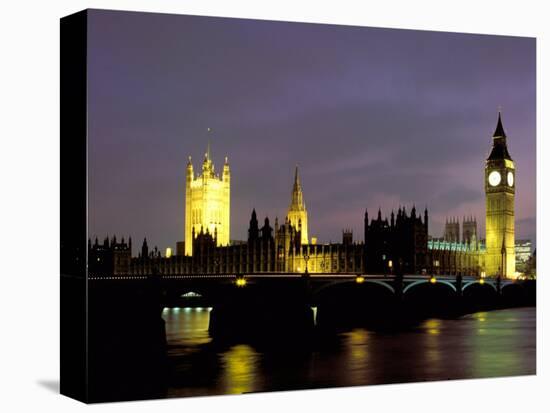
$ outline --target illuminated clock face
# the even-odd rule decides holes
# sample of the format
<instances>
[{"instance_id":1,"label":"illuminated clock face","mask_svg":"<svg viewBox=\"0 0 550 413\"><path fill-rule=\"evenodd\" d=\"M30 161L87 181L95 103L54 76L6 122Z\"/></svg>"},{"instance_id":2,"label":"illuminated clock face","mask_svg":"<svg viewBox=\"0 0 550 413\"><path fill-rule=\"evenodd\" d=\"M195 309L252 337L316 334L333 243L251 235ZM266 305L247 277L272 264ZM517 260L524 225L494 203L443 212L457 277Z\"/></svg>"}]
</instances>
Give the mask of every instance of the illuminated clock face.
<instances>
[{"instance_id":1,"label":"illuminated clock face","mask_svg":"<svg viewBox=\"0 0 550 413\"><path fill-rule=\"evenodd\" d=\"M512 172L510 170L507 175L507 181L509 186L512 187L514 184L514 176Z\"/></svg>"},{"instance_id":2,"label":"illuminated clock face","mask_svg":"<svg viewBox=\"0 0 550 413\"><path fill-rule=\"evenodd\" d=\"M499 172L497 171L492 171L489 175L488 180L490 185L492 186L496 186L500 184L501 180L501 176Z\"/></svg>"}]
</instances>

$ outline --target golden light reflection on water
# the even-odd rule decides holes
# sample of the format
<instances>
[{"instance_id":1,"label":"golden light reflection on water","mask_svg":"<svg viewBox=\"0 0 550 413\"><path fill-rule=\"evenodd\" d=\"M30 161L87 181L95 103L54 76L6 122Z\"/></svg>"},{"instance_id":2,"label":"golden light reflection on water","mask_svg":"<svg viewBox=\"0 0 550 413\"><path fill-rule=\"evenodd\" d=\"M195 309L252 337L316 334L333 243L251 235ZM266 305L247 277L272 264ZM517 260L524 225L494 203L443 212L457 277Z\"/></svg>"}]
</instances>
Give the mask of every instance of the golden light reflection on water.
<instances>
[{"instance_id":1,"label":"golden light reflection on water","mask_svg":"<svg viewBox=\"0 0 550 413\"><path fill-rule=\"evenodd\" d=\"M441 320L437 319L429 319L429 320L424 321L423 328L426 329L427 333L431 335L438 335L440 334Z\"/></svg>"},{"instance_id":2,"label":"golden light reflection on water","mask_svg":"<svg viewBox=\"0 0 550 413\"><path fill-rule=\"evenodd\" d=\"M367 349L369 334L368 330L362 329L355 329L349 333L348 337L351 348L351 354L354 362L364 362L368 355Z\"/></svg>"},{"instance_id":3,"label":"golden light reflection on water","mask_svg":"<svg viewBox=\"0 0 550 413\"><path fill-rule=\"evenodd\" d=\"M487 312L478 312L480 313L475 313L472 317L480 322L485 322L487 318Z\"/></svg>"},{"instance_id":4,"label":"golden light reflection on water","mask_svg":"<svg viewBox=\"0 0 550 413\"><path fill-rule=\"evenodd\" d=\"M222 380L226 394L239 394L247 392L251 392L256 390L257 372L259 359L260 355L250 346L245 344L240 344L234 346L221 355L221 359L223 367L223 375Z\"/></svg>"},{"instance_id":5,"label":"golden light reflection on water","mask_svg":"<svg viewBox=\"0 0 550 413\"><path fill-rule=\"evenodd\" d=\"M361 383L367 374L368 372L369 350L370 332L364 329L355 329L350 332L345 334L346 342L346 346L348 350L349 368L349 378L354 383Z\"/></svg>"},{"instance_id":6,"label":"golden light reflection on water","mask_svg":"<svg viewBox=\"0 0 550 413\"><path fill-rule=\"evenodd\" d=\"M485 323L487 319L487 313L485 312L481 312L479 313L475 313L472 317L480 323ZM486 329L484 328L481 327L477 328L477 333L480 335L482 335L486 333Z\"/></svg>"},{"instance_id":7,"label":"golden light reflection on water","mask_svg":"<svg viewBox=\"0 0 550 413\"><path fill-rule=\"evenodd\" d=\"M441 370L442 350L440 344L440 337L442 324L442 320L438 319L428 319L422 324L422 328L426 331L425 340L425 345L424 358L426 362L426 368L435 372Z\"/></svg>"}]
</instances>

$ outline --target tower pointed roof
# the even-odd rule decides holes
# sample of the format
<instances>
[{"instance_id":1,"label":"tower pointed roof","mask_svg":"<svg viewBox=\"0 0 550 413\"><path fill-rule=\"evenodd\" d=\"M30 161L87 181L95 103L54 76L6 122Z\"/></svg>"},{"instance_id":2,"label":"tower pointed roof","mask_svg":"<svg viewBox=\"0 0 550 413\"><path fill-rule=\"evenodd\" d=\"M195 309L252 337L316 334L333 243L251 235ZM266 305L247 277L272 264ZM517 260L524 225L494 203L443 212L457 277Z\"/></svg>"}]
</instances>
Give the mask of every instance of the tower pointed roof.
<instances>
[{"instance_id":1,"label":"tower pointed roof","mask_svg":"<svg viewBox=\"0 0 550 413\"><path fill-rule=\"evenodd\" d=\"M289 210L301 210L305 209L305 204L303 200L303 194L298 171L298 166L296 166L293 187L292 191L291 204Z\"/></svg>"},{"instance_id":2,"label":"tower pointed roof","mask_svg":"<svg viewBox=\"0 0 550 413\"><path fill-rule=\"evenodd\" d=\"M298 188L301 188L300 180L299 177L298 166L297 164L295 168L294 185L294 190Z\"/></svg>"},{"instance_id":3,"label":"tower pointed roof","mask_svg":"<svg viewBox=\"0 0 550 413\"><path fill-rule=\"evenodd\" d=\"M499 110L498 116L498 120L497 125L495 131L493 135L494 139L496 137L504 137L505 139L506 135L502 124L501 116L501 112Z\"/></svg>"},{"instance_id":4,"label":"tower pointed roof","mask_svg":"<svg viewBox=\"0 0 550 413\"><path fill-rule=\"evenodd\" d=\"M508 160L512 160L507 148L506 137L502 123L501 114L499 110L497 125L495 131L493 135L493 146L487 160L502 160L506 159Z\"/></svg>"}]
</instances>

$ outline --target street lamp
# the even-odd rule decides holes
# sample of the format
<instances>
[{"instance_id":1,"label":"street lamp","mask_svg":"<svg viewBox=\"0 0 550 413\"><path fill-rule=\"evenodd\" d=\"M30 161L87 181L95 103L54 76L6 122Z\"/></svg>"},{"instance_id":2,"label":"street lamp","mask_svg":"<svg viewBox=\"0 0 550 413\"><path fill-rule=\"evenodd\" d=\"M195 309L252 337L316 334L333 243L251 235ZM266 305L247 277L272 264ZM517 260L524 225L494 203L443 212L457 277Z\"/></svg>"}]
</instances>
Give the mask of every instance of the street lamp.
<instances>
[{"instance_id":1,"label":"street lamp","mask_svg":"<svg viewBox=\"0 0 550 413\"><path fill-rule=\"evenodd\" d=\"M309 258L310 258L308 254L306 254L305 256L304 254L305 266L305 271L304 275L307 276L308 274L308 264Z\"/></svg>"},{"instance_id":2,"label":"street lamp","mask_svg":"<svg viewBox=\"0 0 550 413\"><path fill-rule=\"evenodd\" d=\"M388 266L390 274L391 277L392 274L393 264L392 260L389 260L388 262Z\"/></svg>"},{"instance_id":3,"label":"street lamp","mask_svg":"<svg viewBox=\"0 0 550 413\"><path fill-rule=\"evenodd\" d=\"M247 282L247 280L243 277L238 277L236 281L236 286L238 287L242 287L246 286Z\"/></svg>"}]
</instances>

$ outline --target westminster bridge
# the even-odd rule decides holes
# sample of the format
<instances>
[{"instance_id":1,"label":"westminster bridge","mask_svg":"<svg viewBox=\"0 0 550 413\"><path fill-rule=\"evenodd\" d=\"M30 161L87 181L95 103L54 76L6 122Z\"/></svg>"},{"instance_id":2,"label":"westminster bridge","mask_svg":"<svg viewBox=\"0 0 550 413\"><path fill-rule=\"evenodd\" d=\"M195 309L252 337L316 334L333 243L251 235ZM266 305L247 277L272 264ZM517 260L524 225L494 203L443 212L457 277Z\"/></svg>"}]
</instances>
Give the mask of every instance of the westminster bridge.
<instances>
[{"instance_id":1,"label":"westminster bridge","mask_svg":"<svg viewBox=\"0 0 550 413\"><path fill-rule=\"evenodd\" d=\"M301 330L316 326L336 326L360 322L393 324L429 316L454 316L475 311L534 303L535 281L466 276L432 275L371 275L352 273L254 273L250 274L176 274L88 276L90 291L112 291L112 299L126 301L132 294L151 299L161 309L168 307L212 307L210 329L216 331L233 330L240 326L249 328L251 323L255 330L272 329L276 330L278 325L289 325L288 320L278 320L273 317L295 320L297 330Z\"/></svg>"}]
</instances>

